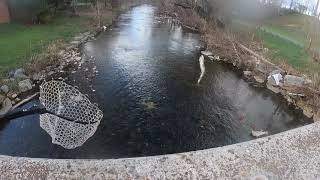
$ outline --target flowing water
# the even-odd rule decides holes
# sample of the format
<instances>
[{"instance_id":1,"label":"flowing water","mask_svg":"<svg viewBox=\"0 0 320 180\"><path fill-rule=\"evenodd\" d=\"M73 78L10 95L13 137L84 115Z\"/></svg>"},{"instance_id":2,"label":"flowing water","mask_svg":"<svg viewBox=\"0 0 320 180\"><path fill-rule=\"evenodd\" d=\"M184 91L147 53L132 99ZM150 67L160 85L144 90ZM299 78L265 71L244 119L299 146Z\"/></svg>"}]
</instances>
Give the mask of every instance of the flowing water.
<instances>
[{"instance_id":1,"label":"flowing water","mask_svg":"<svg viewBox=\"0 0 320 180\"><path fill-rule=\"evenodd\" d=\"M170 21L160 22L156 15L156 9L149 5L143 5L134 8L130 11L120 16L118 23L110 30L99 35L96 40L85 44L82 53L95 58L98 74L94 79L92 88L97 91L89 95L104 112L104 117L96 133L81 147L71 150L67 150L51 143L51 138L39 126L39 115L33 115L0 124L0 154L34 157L59 158L109 158L132 157L164 154L191 151L227 145L254 139L251 135L251 130L263 130L273 134L301 126L312 122L299 112L288 106L282 98L263 88L255 87L242 80L241 75L231 67L215 62L205 60L205 73L200 83L197 82L200 75L199 59L200 43L198 34L184 30Z\"/></svg>"}]
</instances>

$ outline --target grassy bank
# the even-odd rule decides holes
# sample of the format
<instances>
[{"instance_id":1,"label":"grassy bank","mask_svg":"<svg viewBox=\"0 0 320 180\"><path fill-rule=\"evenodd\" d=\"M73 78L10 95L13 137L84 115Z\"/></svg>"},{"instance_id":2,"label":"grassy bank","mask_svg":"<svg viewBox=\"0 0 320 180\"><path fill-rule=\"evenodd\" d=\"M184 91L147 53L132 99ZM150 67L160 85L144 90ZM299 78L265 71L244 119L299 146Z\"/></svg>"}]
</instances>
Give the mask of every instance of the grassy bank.
<instances>
[{"instance_id":1,"label":"grassy bank","mask_svg":"<svg viewBox=\"0 0 320 180\"><path fill-rule=\"evenodd\" d=\"M290 65L294 68L298 70L303 70L308 67L308 63L312 63L312 59L311 58L305 50L300 46L288 40L278 36L262 30L257 30L257 36L261 39L264 46L271 50L270 54L271 58L274 62L279 61L285 62L286 63Z\"/></svg>"},{"instance_id":2,"label":"grassy bank","mask_svg":"<svg viewBox=\"0 0 320 180\"><path fill-rule=\"evenodd\" d=\"M30 58L31 55L35 53L40 53L46 48L48 44L54 41L59 40L66 41L70 39L74 34L87 30L88 26L87 24L89 21L87 17L68 17L62 15L55 17L51 24L43 25L37 25L9 24L1 24L0 27L0 68L1 66L0 73L3 73L8 70L21 65Z\"/></svg>"},{"instance_id":3,"label":"grassy bank","mask_svg":"<svg viewBox=\"0 0 320 180\"><path fill-rule=\"evenodd\" d=\"M279 64L283 64L294 69L311 77L319 73L320 64L314 60L311 52L306 50L308 45L307 33L305 31L306 27L304 27L306 23L313 17L308 16L299 14L291 14L293 15L280 16L266 20L261 27L257 30L256 34L260 39L264 47L265 47L271 50L268 53L270 59L275 63ZM315 43L314 46L315 51L320 50L320 44Z\"/></svg>"}]
</instances>

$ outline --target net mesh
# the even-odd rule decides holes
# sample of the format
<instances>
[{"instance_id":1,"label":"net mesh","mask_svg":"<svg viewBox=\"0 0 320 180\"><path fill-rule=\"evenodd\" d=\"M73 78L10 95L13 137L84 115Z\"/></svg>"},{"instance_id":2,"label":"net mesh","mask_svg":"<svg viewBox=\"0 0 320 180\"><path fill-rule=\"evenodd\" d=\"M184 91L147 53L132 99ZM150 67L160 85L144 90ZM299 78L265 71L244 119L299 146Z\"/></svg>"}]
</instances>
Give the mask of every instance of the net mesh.
<instances>
[{"instance_id":1,"label":"net mesh","mask_svg":"<svg viewBox=\"0 0 320 180\"><path fill-rule=\"evenodd\" d=\"M40 86L40 101L44 106L49 113L44 114L40 115L40 127L46 131L50 135L52 139L52 143L60 145L67 149L72 149L83 145L95 132L103 116L102 111L98 108L96 104L92 104L86 96L81 93L75 88L61 81L50 81L46 82Z\"/></svg>"}]
</instances>

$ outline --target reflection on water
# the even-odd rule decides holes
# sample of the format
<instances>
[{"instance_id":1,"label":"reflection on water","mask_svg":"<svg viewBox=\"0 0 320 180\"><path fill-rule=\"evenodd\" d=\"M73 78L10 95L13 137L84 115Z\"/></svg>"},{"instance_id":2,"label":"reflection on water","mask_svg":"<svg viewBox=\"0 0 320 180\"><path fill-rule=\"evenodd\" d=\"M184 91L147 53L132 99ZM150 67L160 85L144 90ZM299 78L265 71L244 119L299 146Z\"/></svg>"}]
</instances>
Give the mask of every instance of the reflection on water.
<instances>
[{"instance_id":1,"label":"reflection on water","mask_svg":"<svg viewBox=\"0 0 320 180\"><path fill-rule=\"evenodd\" d=\"M86 55L95 57L99 73L92 84L96 92L90 95L99 105L104 112L104 117L95 135L86 142L82 147L72 150L66 150L58 146L51 144L51 139L39 126L38 116L30 116L0 125L0 153L14 155L37 157L64 158L112 158L154 155L188 151L216 147L253 139L250 134L252 130L265 130L272 134L300 126L310 122L299 113L290 108L277 96L266 90L253 87L244 82L239 75L229 67L213 62L205 61L206 73L198 86L197 81L200 75L199 60L199 35L188 32L171 22L161 23L154 19L155 13L155 7L144 5L135 8L131 11L121 16L118 24L109 31L102 34L93 42L89 42L84 46L83 50Z\"/></svg>"}]
</instances>

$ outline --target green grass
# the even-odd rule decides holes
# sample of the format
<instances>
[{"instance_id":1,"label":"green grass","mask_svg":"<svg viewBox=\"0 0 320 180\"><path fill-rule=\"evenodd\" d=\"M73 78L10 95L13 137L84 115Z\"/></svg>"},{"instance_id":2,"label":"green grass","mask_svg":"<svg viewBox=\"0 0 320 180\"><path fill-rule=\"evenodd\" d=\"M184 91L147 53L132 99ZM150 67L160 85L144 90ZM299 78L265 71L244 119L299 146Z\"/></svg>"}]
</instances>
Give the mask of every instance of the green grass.
<instances>
[{"instance_id":1,"label":"green grass","mask_svg":"<svg viewBox=\"0 0 320 180\"><path fill-rule=\"evenodd\" d=\"M291 41L304 47L308 45L307 34L305 31L306 26L306 22L307 24L311 22L312 22L313 26L313 28L318 28L320 27L320 21L315 20L314 17L309 16L301 14L290 14L292 15L279 16L266 20L262 26L262 30L263 29L271 33L279 36L282 37L287 40ZM316 48L320 49L320 42L316 42ZM314 29L314 32L318 30Z\"/></svg>"},{"instance_id":2,"label":"green grass","mask_svg":"<svg viewBox=\"0 0 320 180\"><path fill-rule=\"evenodd\" d=\"M309 54L300 46L290 41L286 40L281 37L278 36L262 30L258 30L257 32L257 36L261 39L264 46L271 50L269 54L270 54L272 61L276 63L284 62L289 65L293 67L295 69L309 74L313 74L314 72L318 72L320 69L320 64L313 61Z\"/></svg>"},{"instance_id":3,"label":"green grass","mask_svg":"<svg viewBox=\"0 0 320 180\"><path fill-rule=\"evenodd\" d=\"M15 67L20 66L27 61L31 54L40 53L50 43L57 40L68 40L75 34L86 30L85 21L87 24L87 17L67 17L60 15L55 17L51 23L44 25L25 25L12 23L8 24L0 24L0 74L2 74L6 71Z\"/></svg>"},{"instance_id":4,"label":"green grass","mask_svg":"<svg viewBox=\"0 0 320 180\"><path fill-rule=\"evenodd\" d=\"M276 26L271 25L267 26L263 26L262 29L275 35L277 35L285 39L301 46L304 47L307 42L306 38L306 34L301 30L303 29L290 28L282 26Z\"/></svg>"}]
</instances>

